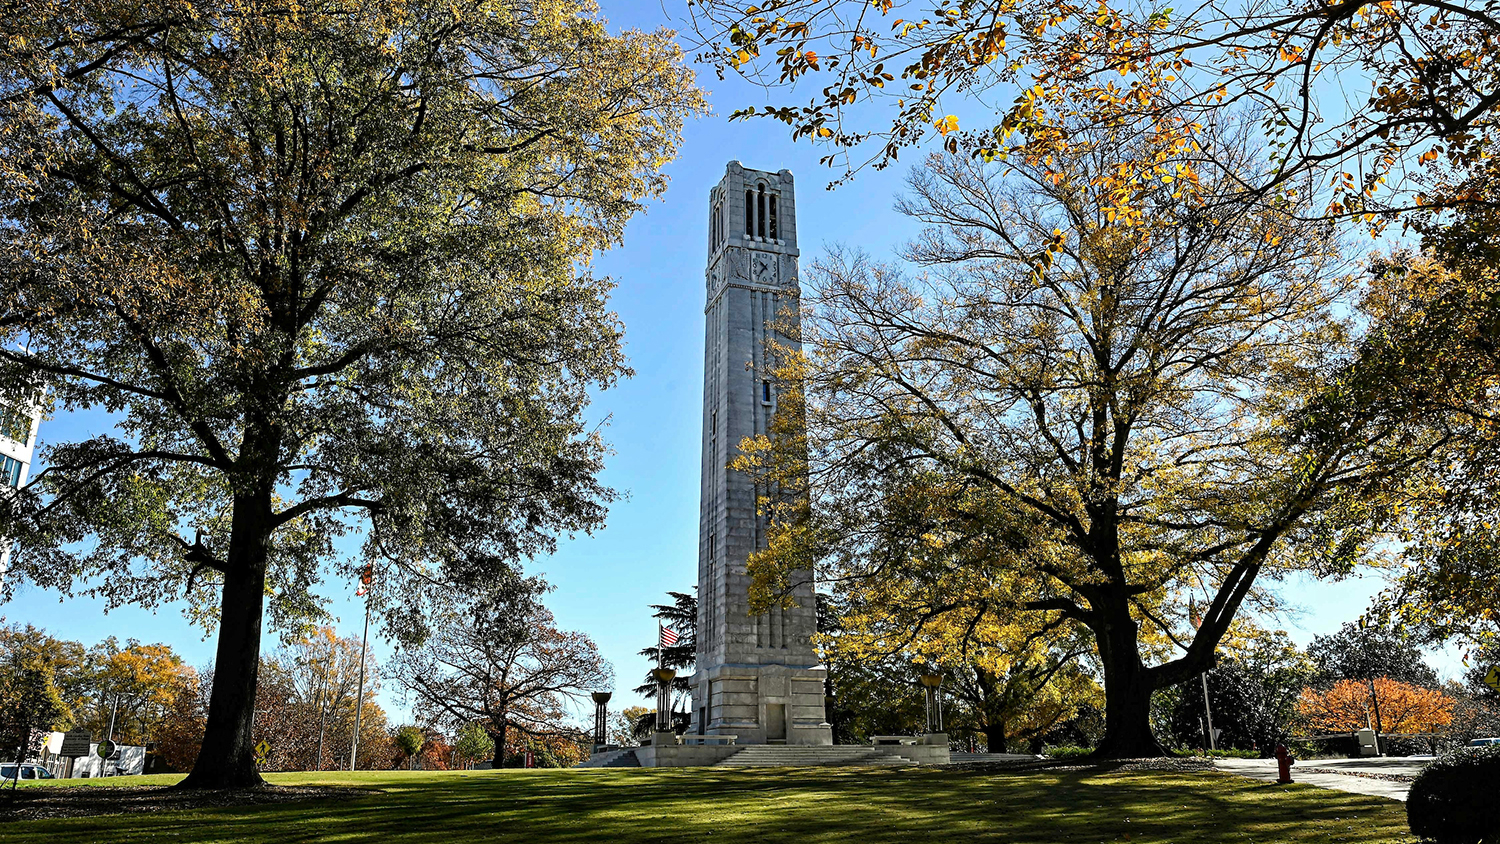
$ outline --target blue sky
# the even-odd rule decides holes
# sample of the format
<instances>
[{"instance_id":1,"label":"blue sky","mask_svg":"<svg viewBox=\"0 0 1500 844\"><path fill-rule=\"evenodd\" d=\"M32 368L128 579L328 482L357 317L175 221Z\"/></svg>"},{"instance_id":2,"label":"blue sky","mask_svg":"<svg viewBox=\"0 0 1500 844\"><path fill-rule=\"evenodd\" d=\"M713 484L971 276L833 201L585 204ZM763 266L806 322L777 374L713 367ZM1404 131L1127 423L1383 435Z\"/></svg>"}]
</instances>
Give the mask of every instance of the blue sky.
<instances>
[{"instance_id":1,"label":"blue sky","mask_svg":"<svg viewBox=\"0 0 1500 844\"><path fill-rule=\"evenodd\" d=\"M607 422L606 434L615 450L603 478L627 497L612 508L605 530L565 541L557 554L530 564L556 587L548 601L562 626L591 634L617 672L615 706L646 704L629 692L650 666L635 653L653 642L656 626L647 609L670 590L691 591L696 575L707 191L718 181L730 159L763 170L791 169L797 177L798 228L804 265L830 244L848 244L882 257L916 230L890 208L907 168L921 156L913 152L902 167L868 172L831 192L824 187L838 173L818 164L819 148L792 143L780 122L728 122L727 115L737 108L771 102L764 91L736 80L717 80L708 68L698 74L716 112L687 125L680 157L666 169L672 182L664 197L631 223L623 246L598 258L594 270L619 282L612 304L626 325L626 348L636 377L599 397L590 414ZM211 664L214 644L169 605L154 613L129 606L104 615L102 599L71 599L29 586L0 611L9 622L31 622L57 635L90 644L110 635L170 644L194 666ZM1302 612L1283 623L1300 644L1357 617L1382 582L1369 577L1337 583L1294 582L1285 591ZM603 2L612 27L656 28L666 22L666 12L656 2ZM40 442L86 435L109 421L100 415L61 415L42 424ZM359 636L361 610L351 586L328 589L342 635ZM398 689L388 686L380 691L381 702L397 723L409 716ZM1433 661L1446 675L1457 672L1457 659L1445 653ZM371 639L378 660L392 652L384 641ZM668 9L681 9L680 0L664 0Z\"/></svg>"}]
</instances>

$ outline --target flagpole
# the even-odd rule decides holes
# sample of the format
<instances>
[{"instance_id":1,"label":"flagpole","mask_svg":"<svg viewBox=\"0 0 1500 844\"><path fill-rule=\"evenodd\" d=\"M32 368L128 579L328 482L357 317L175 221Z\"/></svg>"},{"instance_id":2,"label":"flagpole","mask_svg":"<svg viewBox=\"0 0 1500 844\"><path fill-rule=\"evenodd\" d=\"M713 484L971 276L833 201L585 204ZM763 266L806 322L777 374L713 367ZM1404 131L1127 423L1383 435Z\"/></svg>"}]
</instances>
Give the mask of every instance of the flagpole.
<instances>
[{"instance_id":1,"label":"flagpole","mask_svg":"<svg viewBox=\"0 0 1500 844\"><path fill-rule=\"evenodd\" d=\"M364 622L361 645L358 686L355 704L356 714L351 744L350 771L356 770L357 764L357 755L362 718L363 690L365 679L365 670L368 639L368 627L370 612L370 602L367 585L363 583L359 591L363 593L365 604Z\"/></svg>"}]
</instances>

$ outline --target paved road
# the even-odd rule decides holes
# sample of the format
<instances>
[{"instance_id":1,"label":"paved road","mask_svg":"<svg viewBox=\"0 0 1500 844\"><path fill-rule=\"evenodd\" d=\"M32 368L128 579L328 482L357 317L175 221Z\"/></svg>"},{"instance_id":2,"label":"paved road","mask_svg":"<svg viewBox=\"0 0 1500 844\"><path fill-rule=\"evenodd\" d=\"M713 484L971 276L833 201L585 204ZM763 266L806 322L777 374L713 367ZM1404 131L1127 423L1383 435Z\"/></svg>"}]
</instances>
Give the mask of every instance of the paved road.
<instances>
[{"instance_id":1,"label":"paved road","mask_svg":"<svg viewBox=\"0 0 1500 844\"><path fill-rule=\"evenodd\" d=\"M1294 781L1334 790L1384 797L1404 802L1411 784L1409 780L1392 780L1357 775L1362 773L1390 776L1414 777L1433 757L1387 757L1382 758L1303 760L1294 765L1292 772ZM1233 774L1274 782L1277 778L1277 765L1274 759L1220 759L1215 761L1216 768Z\"/></svg>"}]
</instances>

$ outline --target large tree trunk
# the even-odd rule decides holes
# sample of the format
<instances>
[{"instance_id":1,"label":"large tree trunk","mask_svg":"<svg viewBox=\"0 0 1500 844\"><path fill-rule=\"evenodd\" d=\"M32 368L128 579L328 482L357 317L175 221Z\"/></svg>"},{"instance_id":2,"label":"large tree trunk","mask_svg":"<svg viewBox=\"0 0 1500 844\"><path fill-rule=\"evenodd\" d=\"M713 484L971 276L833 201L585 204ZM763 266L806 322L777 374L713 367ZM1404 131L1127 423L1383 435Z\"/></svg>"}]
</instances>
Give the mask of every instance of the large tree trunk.
<instances>
[{"instance_id":1,"label":"large tree trunk","mask_svg":"<svg viewBox=\"0 0 1500 844\"><path fill-rule=\"evenodd\" d=\"M502 720L497 726L492 728L489 734L494 743L492 766L495 770L503 767L504 761L505 744L507 733L507 723Z\"/></svg>"},{"instance_id":2,"label":"large tree trunk","mask_svg":"<svg viewBox=\"0 0 1500 844\"><path fill-rule=\"evenodd\" d=\"M984 725L982 729L986 737L987 748L989 753L1003 753L1007 752L1005 724L1001 723L997 724L992 723Z\"/></svg>"},{"instance_id":3,"label":"large tree trunk","mask_svg":"<svg viewBox=\"0 0 1500 844\"><path fill-rule=\"evenodd\" d=\"M265 785L255 766L253 727L261 641L268 548L272 530L270 494L235 497L229 554L225 567L214 676L202 748L191 773L178 786L184 788L238 788Z\"/></svg>"},{"instance_id":4,"label":"large tree trunk","mask_svg":"<svg viewBox=\"0 0 1500 844\"><path fill-rule=\"evenodd\" d=\"M1106 701L1105 735L1093 754L1095 758L1114 759L1166 756L1165 751L1155 737L1150 724L1150 705L1155 686L1152 677L1140 661L1137 624L1130 617L1127 607L1121 606L1108 623L1095 630L1104 671L1104 681Z\"/></svg>"}]
</instances>

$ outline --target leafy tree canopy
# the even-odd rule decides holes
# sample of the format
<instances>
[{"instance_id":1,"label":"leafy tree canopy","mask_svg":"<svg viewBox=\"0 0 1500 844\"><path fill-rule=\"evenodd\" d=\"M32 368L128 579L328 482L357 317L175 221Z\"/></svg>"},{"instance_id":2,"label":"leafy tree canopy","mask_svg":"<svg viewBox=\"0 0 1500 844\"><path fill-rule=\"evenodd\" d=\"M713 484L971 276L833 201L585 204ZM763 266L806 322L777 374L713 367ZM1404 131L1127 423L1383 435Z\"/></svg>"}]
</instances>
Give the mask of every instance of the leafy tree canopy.
<instances>
[{"instance_id":1,"label":"leafy tree canopy","mask_svg":"<svg viewBox=\"0 0 1500 844\"><path fill-rule=\"evenodd\" d=\"M1500 89L1494 70L1500 21L1488 7L1437 1L1207 5L1188 8L1120 2L1077 4L1052 0L974 0L957 4L930 0L770 0L752 5L726 0L704 0L691 5L704 59L775 89L781 101L735 113L785 122L794 135L828 147L826 162L850 175L864 165L886 166L911 147L936 146L967 157L1020 156L1032 164L1090 143L1067 126L1132 124L1175 137L1173 152L1154 159L1123 159L1099 180L1114 187L1124 219L1141 191L1164 181L1213 181L1237 168L1213 143L1211 132L1229 110L1256 115L1271 166L1244 179L1244 186L1262 192L1281 190L1309 169L1320 169L1332 214L1357 215L1467 200L1433 177L1434 165L1489 159L1496 132ZM1386 200L1394 185L1413 189Z\"/></svg>"},{"instance_id":2,"label":"leafy tree canopy","mask_svg":"<svg viewBox=\"0 0 1500 844\"><path fill-rule=\"evenodd\" d=\"M696 663L698 604L696 594L677 592L667 592L673 603L652 605L653 617L678 634L678 643L663 649L659 648L659 642L638 652L656 665L660 656L662 666L679 672L673 681L674 694L685 695L691 693L691 670ZM653 699L657 688L656 681L648 673L644 682L633 689L634 693Z\"/></svg>"},{"instance_id":3,"label":"leafy tree canopy","mask_svg":"<svg viewBox=\"0 0 1500 844\"><path fill-rule=\"evenodd\" d=\"M12 649L0 662L0 747L8 761L20 762L38 753L48 731L64 726L70 717L70 712L60 693L53 667L48 660L32 648Z\"/></svg>"},{"instance_id":4,"label":"leafy tree canopy","mask_svg":"<svg viewBox=\"0 0 1500 844\"><path fill-rule=\"evenodd\" d=\"M1420 687L1387 678L1373 680L1374 691L1373 698L1369 681L1341 680L1324 692L1309 688L1304 691L1298 703L1298 711L1312 732L1349 733L1372 726L1382 732L1401 733L1428 733L1447 726L1453 718L1454 701L1442 691Z\"/></svg>"},{"instance_id":5,"label":"leafy tree canopy","mask_svg":"<svg viewBox=\"0 0 1500 844\"><path fill-rule=\"evenodd\" d=\"M1307 648L1307 652L1315 667L1314 682L1325 687L1343 680L1366 680L1383 677L1399 682L1424 688L1438 687L1437 673L1427 665L1419 648L1410 638L1394 630L1377 626L1362 627L1355 623L1346 623L1335 633L1314 638Z\"/></svg>"},{"instance_id":6,"label":"leafy tree canopy","mask_svg":"<svg viewBox=\"0 0 1500 844\"><path fill-rule=\"evenodd\" d=\"M483 727L494 741L494 767L502 766L509 736L515 732L531 738L574 734L567 705L584 701L589 693L613 686L614 671L586 634L558 629L552 614L531 593L512 593L503 600L482 596L441 616L431 637L419 647L405 648L392 662L391 675L407 690L417 711L431 723L444 723L456 729L475 722Z\"/></svg>"},{"instance_id":7,"label":"leafy tree canopy","mask_svg":"<svg viewBox=\"0 0 1500 844\"><path fill-rule=\"evenodd\" d=\"M1330 413L1320 405L1355 338L1344 318L1353 284L1329 226L1245 198L1237 179L1206 183L1209 212L1164 183L1135 200L1151 222L1142 228L1119 225L1110 187L1094 178L1122 159L1152 160L1164 141L1135 139L1105 127L1074 126L1093 145L1080 156L1000 167L939 155L913 175L903 208L929 226L904 256L927 271L920 276L840 251L812 267L802 326L806 358L791 355L784 380L804 383L807 426L805 440L792 425L748 446L743 462L769 488L810 484L810 510L784 505L768 551L751 560L757 580L773 586L816 560L833 582L869 577L898 604L943 606L926 595L934 582L978 578L984 585L950 591L962 600L991 602L999 613L1034 613L1040 626L1070 620L1090 629L1101 662L1110 726L1100 751L1141 756L1159 751L1147 723L1151 691L1199 674L1242 606L1268 598L1256 589L1262 574L1345 572L1361 561L1372 537L1392 520L1386 480L1424 459L1427 437L1379 415ZM1247 174L1265 168L1249 135L1227 131L1218 138ZM1203 611L1196 631L1187 624L1191 600Z\"/></svg>"},{"instance_id":8,"label":"leafy tree canopy","mask_svg":"<svg viewBox=\"0 0 1500 844\"><path fill-rule=\"evenodd\" d=\"M1310 660L1282 631L1261 629L1244 618L1233 627L1220 646L1218 662L1207 675L1213 727L1219 731L1215 745L1220 749L1256 750L1269 757L1277 744L1285 742L1297 725L1297 702L1315 670ZM1208 748L1202 681L1193 678L1179 686L1171 715L1172 737L1180 747Z\"/></svg>"},{"instance_id":9,"label":"leafy tree canopy","mask_svg":"<svg viewBox=\"0 0 1500 844\"><path fill-rule=\"evenodd\" d=\"M1456 217L1426 219L1423 252L1399 252L1376 263L1364 307L1375 326L1341 379L1353 387L1338 401L1351 411L1382 415L1424 432L1435 445L1425 476L1406 486L1401 525L1403 566L1394 586L1378 598L1372 617L1434 642L1458 637L1472 643L1500 635L1500 483L1500 438L1492 410L1500 396L1500 286L1493 235L1500 218L1484 208L1472 207Z\"/></svg>"},{"instance_id":10,"label":"leafy tree canopy","mask_svg":"<svg viewBox=\"0 0 1500 844\"><path fill-rule=\"evenodd\" d=\"M118 420L116 430L52 445L38 460L45 466L0 514L0 533L20 542L5 588L18 580L104 595L114 604L190 599L220 628L204 753L187 786L256 783L249 731L264 609L286 626L320 615L315 591L340 536L358 531L364 561L381 569L375 593L391 631L420 639L431 604L453 586L483 581L520 558L550 549L558 532L597 527L612 494L596 481L605 445L580 417L591 392L625 375L618 321L605 305L610 283L582 269L594 252L618 242L628 217L666 185L659 169L674 155L683 119L703 106L668 32L610 34L590 2L328 1L274 7L235 0L60 4L26 1L0 19L0 395L20 401L44 383L53 409L104 408Z\"/></svg>"}]
</instances>

